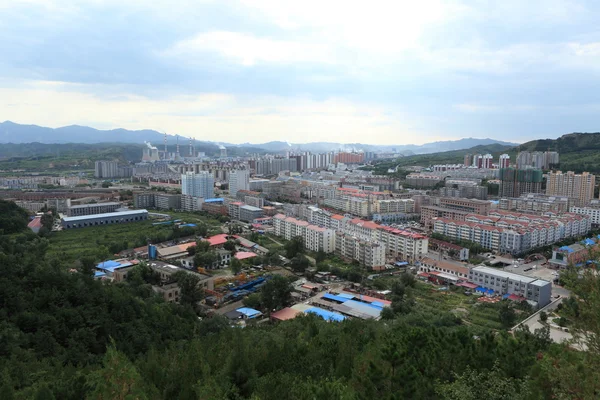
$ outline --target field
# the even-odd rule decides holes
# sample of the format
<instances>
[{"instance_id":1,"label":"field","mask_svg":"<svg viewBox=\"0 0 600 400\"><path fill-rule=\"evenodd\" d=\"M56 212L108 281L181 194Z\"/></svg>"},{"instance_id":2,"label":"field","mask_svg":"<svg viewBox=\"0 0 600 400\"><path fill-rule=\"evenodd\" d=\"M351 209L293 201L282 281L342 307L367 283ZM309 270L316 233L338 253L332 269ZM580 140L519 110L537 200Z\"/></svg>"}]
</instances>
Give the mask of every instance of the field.
<instances>
[{"instance_id":1,"label":"field","mask_svg":"<svg viewBox=\"0 0 600 400\"><path fill-rule=\"evenodd\" d=\"M418 307L425 310L430 311L441 310L451 312L461 318L465 323L485 328L496 329L504 329L499 318L499 304L479 303L474 296L468 296L464 295L462 290L457 292L450 290L441 291L439 286L418 282L413 292Z\"/></svg>"},{"instance_id":2,"label":"field","mask_svg":"<svg viewBox=\"0 0 600 400\"><path fill-rule=\"evenodd\" d=\"M147 244L149 240L154 243L170 240L184 234L189 235L190 231L177 228L170 225L152 225L152 220L124 224L119 224L59 231L51 233L49 237L50 243L47 255L50 259L55 258L72 263L84 257L91 257L98 261L106 259L123 250L130 248L139 247ZM209 228L209 233L221 233L218 221L200 214L167 212L175 219L181 219L187 223L205 223Z\"/></svg>"}]
</instances>

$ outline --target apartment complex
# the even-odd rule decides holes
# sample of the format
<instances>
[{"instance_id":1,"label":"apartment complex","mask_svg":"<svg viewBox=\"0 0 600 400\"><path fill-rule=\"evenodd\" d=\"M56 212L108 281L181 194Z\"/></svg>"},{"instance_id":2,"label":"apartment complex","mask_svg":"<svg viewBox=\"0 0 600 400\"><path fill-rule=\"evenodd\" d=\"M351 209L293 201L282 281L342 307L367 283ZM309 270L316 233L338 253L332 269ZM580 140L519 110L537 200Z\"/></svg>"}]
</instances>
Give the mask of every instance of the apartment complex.
<instances>
[{"instance_id":1,"label":"apartment complex","mask_svg":"<svg viewBox=\"0 0 600 400\"><path fill-rule=\"evenodd\" d=\"M546 194L550 196L564 196L579 200L577 205L584 206L590 202L594 197L595 175L585 172L581 174L575 174L572 170L565 173L558 171L548 173L546 189Z\"/></svg>"},{"instance_id":2,"label":"apartment complex","mask_svg":"<svg viewBox=\"0 0 600 400\"><path fill-rule=\"evenodd\" d=\"M274 234L282 237L288 240L299 236L303 238L305 247L309 250L314 251L323 251L327 253L331 253L335 251L335 232L331 229L316 226L310 224L306 221L299 220L292 217L287 217L282 214L278 214L273 217Z\"/></svg>"},{"instance_id":3,"label":"apartment complex","mask_svg":"<svg viewBox=\"0 0 600 400\"><path fill-rule=\"evenodd\" d=\"M558 217L548 217L499 211L492 211L488 216L474 214L466 216L465 221L461 221L439 218L434 220L434 232L456 239L465 240L480 244L484 248L504 253L519 254L529 251L535 248L552 244L567 238L582 236L589 232L591 225L589 217L573 214L565 214Z\"/></svg>"},{"instance_id":4,"label":"apartment complex","mask_svg":"<svg viewBox=\"0 0 600 400\"><path fill-rule=\"evenodd\" d=\"M383 244L378 242L358 239L358 237L347 234L340 231L335 232L335 253L336 255L345 259L355 260L366 267L376 269L383 267L385 264L385 248Z\"/></svg>"},{"instance_id":5,"label":"apartment complex","mask_svg":"<svg viewBox=\"0 0 600 400\"><path fill-rule=\"evenodd\" d=\"M590 206L586 207L571 207L570 210L571 213L588 216L591 220L591 223L595 225L600 225L600 206Z\"/></svg>"},{"instance_id":6,"label":"apartment complex","mask_svg":"<svg viewBox=\"0 0 600 400\"><path fill-rule=\"evenodd\" d=\"M239 190L249 190L249 170L245 169L234 170L230 171L229 178L229 192L231 196L235 196Z\"/></svg>"},{"instance_id":7,"label":"apartment complex","mask_svg":"<svg viewBox=\"0 0 600 400\"><path fill-rule=\"evenodd\" d=\"M570 203L570 198L563 196L549 196L541 194L525 194L518 198L503 198L498 201L498 209L503 210L513 210L526 212L543 213L547 213L549 212L559 214L564 213L569 211Z\"/></svg>"},{"instance_id":8,"label":"apartment complex","mask_svg":"<svg viewBox=\"0 0 600 400\"><path fill-rule=\"evenodd\" d=\"M542 169L546 170L551 168L559 164L559 153L550 151L542 152L531 152L525 151L519 153L516 160L517 164L517 168L522 169L530 167L538 169Z\"/></svg>"},{"instance_id":9,"label":"apartment complex","mask_svg":"<svg viewBox=\"0 0 600 400\"><path fill-rule=\"evenodd\" d=\"M197 172L187 172L182 174L181 176L182 194L195 197L208 198L214 198L214 176L210 173L206 171L199 171Z\"/></svg>"},{"instance_id":10,"label":"apartment complex","mask_svg":"<svg viewBox=\"0 0 600 400\"><path fill-rule=\"evenodd\" d=\"M470 214L476 214L487 215L491 208L490 202L476 199L450 198L440 198L437 206L432 205L421 207L421 223L424 224L427 229L431 229L433 226L433 220L436 218L445 218L460 221L464 221L466 216Z\"/></svg>"},{"instance_id":11,"label":"apartment complex","mask_svg":"<svg viewBox=\"0 0 600 400\"><path fill-rule=\"evenodd\" d=\"M92 204L76 205L68 207L67 212L67 216L71 217L89 215L96 214L100 214L114 212L121 207L121 204L117 202L108 202L106 203L98 203Z\"/></svg>"},{"instance_id":12,"label":"apartment complex","mask_svg":"<svg viewBox=\"0 0 600 400\"><path fill-rule=\"evenodd\" d=\"M495 294L507 295L513 295L523 299L536 303L539 309L550 303L551 299L552 283L547 281L520 275L492 268L482 266L478 266L469 270L469 281L482 287L493 290Z\"/></svg>"},{"instance_id":13,"label":"apartment complex","mask_svg":"<svg viewBox=\"0 0 600 400\"><path fill-rule=\"evenodd\" d=\"M527 169L521 169L510 167L508 168L501 168L499 172L500 185L499 190L499 197L511 197L515 198L527 193L542 193L542 183L543 177L542 170L529 168Z\"/></svg>"}]
</instances>

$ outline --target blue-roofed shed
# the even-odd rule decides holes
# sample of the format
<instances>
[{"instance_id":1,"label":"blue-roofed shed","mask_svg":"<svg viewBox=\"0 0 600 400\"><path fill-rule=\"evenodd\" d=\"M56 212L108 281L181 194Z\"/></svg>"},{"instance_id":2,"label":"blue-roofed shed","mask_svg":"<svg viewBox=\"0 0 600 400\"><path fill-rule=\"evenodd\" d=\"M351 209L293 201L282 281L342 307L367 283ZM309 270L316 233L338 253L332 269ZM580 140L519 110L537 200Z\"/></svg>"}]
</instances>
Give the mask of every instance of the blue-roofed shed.
<instances>
[{"instance_id":1,"label":"blue-roofed shed","mask_svg":"<svg viewBox=\"0 0 600 400\"><path fill-rule=\"evenodd\" d=\"M323 299L335 301L341 303L343 303L349 300L348 298L343 297L335 295L329 293L325 293L323 296Z\"/></svg>"},{"instance_id":2,"label":"blue-roofed shed","mask_svg":"<svg viewBox=\"0 0 600 400\"><path fill-rule=\"evenodd\" d=\"M395 262L394 265L399 267L408 265L408 262L404 262L406 261L402 262Z\"/></svg>"},{"instance_id":3,"label":"blue-roofed shed","mask_svg":"<svg viewBox=\"0 0 600 400\"><path fill-rule=\"evenodd\" d=\"M568 252L569 253L573 252L573 249L568 246L563 246L559 248L559 250Z\"/></svg>"},{"instance_id":4,"label":"blue-roofed shed","mask_svg":"<svg viewBox=\"0 0 600 400\"><path fill-rule=\"evenodd\" d=\"M348 299L349 300L354 299L355 297L354 295L345 293L341 293L337 296Z\"/></svg>"},{"instance_id":5,"label":"blue-roofed shed","mask_svg":"<svg viewBox=\"0 0 600 400\"><path fill-rule=\"evenodd\" d=\"M241 313L247 318L252 319L250 318L255 318L263 314L259 311L251 308L245 307L243 307L236 310L236 311Z\"/></svg>"},{"instance_id":6,"label":"blue-roofed shed","mask_svg":"<svg viewBox=\"0 0 600 400\"><path fill-rule=\"evenodd\" d=\"M338 313L329 311L316 307L312 307L306 310L305 309L305 313L309 313L318 315L319 316L327 321L334 321L338 322L347 319L342 315Z\"/></svg>"},{"instance_id":7,"label":"blue-roofed shed","mask_svg":"<svg viewBox=\"0 0 600 400\"><path fill-rule=\"evenodd\" d=\"M582 241L582 242L584 245L591 246L595 244L594 240L590 239L591 238L587 238Z\"/></svg>"},{"instance_id":8,"label":"blue-roofed shed","mask_svg":"<svg viewBox=\"0 0 600 400\"><path fill-rule=\"evenodd\" d=\"M116 268L121 266L122 265L118 262L113 260L110 260L99 263L96 267L98 269L112 271Z\"/></svg>"}]
</instances>

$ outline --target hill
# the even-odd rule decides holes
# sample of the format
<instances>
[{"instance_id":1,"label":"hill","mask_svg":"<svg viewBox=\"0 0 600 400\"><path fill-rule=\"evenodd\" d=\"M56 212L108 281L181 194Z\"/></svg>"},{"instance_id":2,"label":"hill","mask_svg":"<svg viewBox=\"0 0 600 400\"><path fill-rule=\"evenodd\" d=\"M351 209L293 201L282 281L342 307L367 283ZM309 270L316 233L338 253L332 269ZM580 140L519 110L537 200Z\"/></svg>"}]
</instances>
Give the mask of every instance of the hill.
<instances>
[{"instance_id":1,"label":"hill","mask_svg":"<svg viewBox=\"0 0 600 400\"><path fill-rule=\"evenodd\" d=\"M385 160L379 162L372 168L375 174L386 174L389 168L413 166L422 166L426 167L437 164L463 164L465 154L484 154L491 153L496 160L500 154L507 153L514 159L516 152L515 147L498 144L491 144L489 145L480 145L464 150L458 150L426 154L422 154L403 157L392 160Z\"/></svg>"},{"instance_id":2,"label":"hill","mask_svg":"<svg viewBox=\"0 0 600 400\"><path fill-rule=\"evenodd\" d=\"M441 141L419 145L408 144L390 145L382 145L358 143L338 143L328 142L292 143L284 141L274 141L263 143L230 144L225 142L201 141L196 141L196 150L212 154L217 153L219 144L226 146L230 154L261 153L266 152L279 153L291 150L300 151L325 152L342 150L347 151L377 151L398 153L408 155L465 149L480 145L488 145L496 143L506 145L517 145L492 139L465 138L458 140ZM142 144L145 140L157 146L162 146L165 134L151 129L139 130L114 129L110 130L100 130L85 126L74 125L62 127L56 129L34 125L23 125L8 121L0 123L0 143L28 143L32 142L50 144L82 143L86 144L105 143L131 143ZM180 145L186 153L189 139L182 136L179 140ZM177 138L173 135L167 135L169 145L174 146ZM214 133L208 133L207 137L214 138Z\"/></svg>"},{"instance_id":3,"label":"hill","mask_svg":"<svg viewBox=\"0 0 600 400\"><path fill-rule=\"evenodd\" d=\"M577 172L589 171L593 173L600 174L600 132L594 133L573 133L567 134L555 139L534 140L520 145L515 148L515 152L520 151L557 151L560 155L560 169L565 171L570 170Z\"/></svg>"}]
</instances>

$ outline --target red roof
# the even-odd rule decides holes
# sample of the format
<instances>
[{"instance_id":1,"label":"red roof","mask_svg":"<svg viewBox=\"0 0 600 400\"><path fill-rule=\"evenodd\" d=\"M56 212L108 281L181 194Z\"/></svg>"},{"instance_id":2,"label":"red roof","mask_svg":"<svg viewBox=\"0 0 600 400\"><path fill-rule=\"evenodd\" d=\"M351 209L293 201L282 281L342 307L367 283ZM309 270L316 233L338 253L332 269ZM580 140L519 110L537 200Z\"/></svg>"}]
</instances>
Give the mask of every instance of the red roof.
<instances>
[{"instance_id":1,"label":"red roof","mask_svg":"<svg viewBox=\"0 0 600 400\"><path fill-rule=\"evenodd\" d=\"M27 227L30 228L42 228L41 217L35 217L33 220L28 223Z\"/></svg>"},{"instance_id":2,"label":"red roof","mask_svg":"<svg viewBox=\"0 0 600 400\"><path fill-rule=\"evenodd\" d=\"M226 234L220 234L212 236L206 239L210 244L210 246L214 246L221 245L227 242L227 239L228 235Z\"/></svg>"},{"instance_id":3,"label":"red roof","mask_svg":"<svg viewBox=\"0 0 600 400\"><path fill-rule=\"evenodd\" d=\"M332 214L331 219L339 220L341 220L345 217L344 216L337 214L333 215Z\"/></svg>"},{"instance_id":4,"label":"red roof","mask_svg":"<svg viewBox=\"0 0 600 400\"><path fill-rule=\"evenodd\" d=\"M258 255L252 252L246 252L240 251L242 252L238 252L235 254L235 258L239 260L242 260L255 257Z\"/></svg>"},{"instance_id":5,"label":"red roof","mask_svg":"<svg viewBox=\"0 0 600 400\"><path fill-rule=\"evenodd\" d=\"M302 312L299 311L288 307L271 314L271 319L282 321L292 319L296 317L296 316Z\"/></svg>"}]
</instances>

